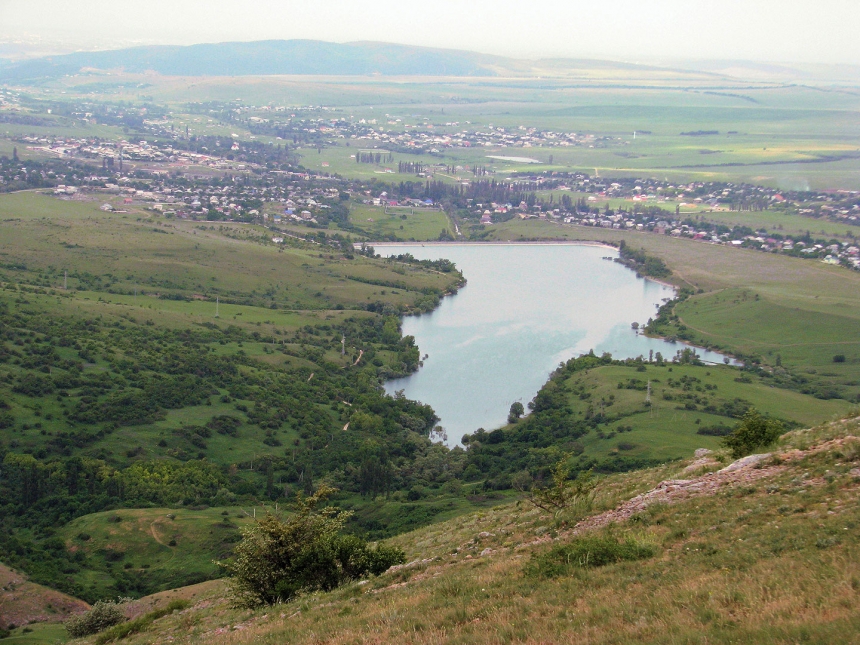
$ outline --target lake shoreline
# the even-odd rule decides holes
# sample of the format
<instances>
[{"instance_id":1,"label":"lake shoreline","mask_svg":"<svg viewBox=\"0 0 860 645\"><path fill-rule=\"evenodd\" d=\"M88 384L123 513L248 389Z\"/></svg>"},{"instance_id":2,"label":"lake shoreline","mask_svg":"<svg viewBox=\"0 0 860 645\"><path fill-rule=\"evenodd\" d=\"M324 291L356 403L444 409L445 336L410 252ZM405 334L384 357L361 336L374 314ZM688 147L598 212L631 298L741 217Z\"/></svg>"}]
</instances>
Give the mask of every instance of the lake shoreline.
<instances>
[{"instance_id":1,"label":"lake shoreline","mask_svg":"<svg viewBox=\"0 0 860 645\"><path fill-rule=\"evenodd\" d=\"M474 241L427 241L421 242L405 241L393 242L389 241L379 242L365 242L364 244L377 248L419 245L427 247L464 246L582 246L601 247L618 251L618 247L606 243L586 240L580 241L556 241L549 240L545 241L486 241L482 242ZM354 243L355 248L360 248L362 243ZM671 288L677 288L673 284Z\"/></svg>"},{"instance_id":2,"label":"lake shoreline","mask_svg":"<svg viewBox=\"0 0 860 645\"><path fill-rule=\"evenodd\" d=\"M670 360L686 343L672 343L632 332L630 320L645 321L665 300L675 297L677 287L640 275L626 266L606 260L617 256L617 248L594 241L438 242L380 243L375 252L383 256L410 253L421 259L445 257L456 263L469 281L470 289L458 292L460 299L443 298L431 314L403 317L402 335L414 337L422 356L430 356L413 375L384 380L383 387L390 394L402 388L408 397L432 405L451 441L479 427L492 428L503 426L511 403L529 401L541 388L558 363L591 351L609 351L617 358L648 356L651 349L662 352ZM694 351L715 362L722 359L698 348Z\"/></svg>"}]
</instances>

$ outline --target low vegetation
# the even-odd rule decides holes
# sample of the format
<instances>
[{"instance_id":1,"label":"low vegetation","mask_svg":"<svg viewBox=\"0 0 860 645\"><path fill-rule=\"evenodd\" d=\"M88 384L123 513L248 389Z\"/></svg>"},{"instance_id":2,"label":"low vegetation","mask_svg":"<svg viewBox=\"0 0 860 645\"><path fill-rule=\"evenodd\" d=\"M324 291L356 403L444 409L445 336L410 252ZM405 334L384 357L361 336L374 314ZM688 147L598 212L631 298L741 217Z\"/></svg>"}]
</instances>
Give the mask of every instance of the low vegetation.
<instances>
[{"instance_id":1,"label":"low vegetation","mask_svg":"<svg viewBox=\"0 0 860 645\"><path fill-rule=\"evenodd\" d=\"M860 544L855 530L860 524L860 507L857 502L860 422L853 418L806 430L789 431L777 443L773 460L729 472L713 472L732 461L727 449L713 452L703 475L689 474L690 461L601 478L592 511L576 524L552 517L522 500L394 537L391 544L404 549L409 563L362 584L354 581L332 591L301 594L288 606L235 609L223 582L182 589L153 601L165 606L170 598L190 598L192 607L154 622L148 632L129 636L121 642L136 645L170 636L178 643L268 643L439 642L563 642L575 637L587 643L764 642L787 645L799 642L852 642L858 630Z\"/></svg>"},{"instance_id":2,"label":"low vegetation","mask_svg":"<svg viewBox=\"0 0 860 645\"><path fill-rule=\"evenodd\" d=\"M91 609L84 613L71 617L65 622L65 626L70 636L74 638L78 638L98 633L125 621L124 605L129 599L115 601L97 601Z\"/></svg>"},{"instance_id":3,"label":"low vegetation","mask_svg":"<svg viewBox=\"0 0 860 645\"><path fill-rule=\"evenodd\" d=\"M394 565L405 563L405 555L401 550L380 545L371 549L361 538L341 533L349 514L333 507L318 508L335 490L324 486L306 498L299 496L294 505L294 513L284 519L270 513L245 530L242 541L236 546L234 559L221 564L230 575L231 596L238 606L249 607L287 602L296 598L299 594L317 591L331 591L349 581L355 580L367 574L379 575Z\"/></svg>"}]
</instances>

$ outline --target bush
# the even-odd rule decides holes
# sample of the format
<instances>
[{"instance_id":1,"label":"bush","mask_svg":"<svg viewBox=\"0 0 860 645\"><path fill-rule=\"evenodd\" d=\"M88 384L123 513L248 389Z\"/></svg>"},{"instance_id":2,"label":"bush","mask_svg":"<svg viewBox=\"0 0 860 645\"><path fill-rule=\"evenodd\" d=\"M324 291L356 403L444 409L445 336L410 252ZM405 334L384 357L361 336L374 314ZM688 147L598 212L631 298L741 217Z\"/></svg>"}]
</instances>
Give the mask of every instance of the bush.
<instances>
[{"instance_id":1,"label":"bush","mask_svg":"<svg viewBox=\"0 0 860 645\"><path fill-rule=\"evenodd\" d=\"M64 624L71 638L78 638L94 634L125 621L123 606L129 599L120 599L116 601L97 601L90 610L84 613L70 617Z\"/></svg>"},{"instance_id":2,"label":"bush","mask_svg":"<svg viewBox=\"0 0 860 645\"><path fill-rule=\"evenodd\" d=\"M372 549L361 538L340 534L341 529L351 513L328 507L318 511L317 507L335 490L324 485L313 495L307 498L298 496L295 505L295 514L284 520L274 514L268 514L244 532L243 539L236 547L234 561L220 564L231 574L230 591L234 604L245 608L290 601L302 592L330 591L347 581L368 574L378 575L393 565L405 562L405 555L401 550L382 546Z\"/></svg>"},{"instance_id":3,"label":"bush","mask_svg":"<svg viewBox=\"0 0 860 645\"><path fill-rule=\"evenodd\" d=\"M715 425L703 426L697 429L696 433L700 435L725 437L732 433L732 428L726 425L716 424Z\"/></svg>"},{"instance_id":4,"label":"bush","mask_svg":"<svg viewBox=\"0 0 860 645\"><path fill-rule=\"evenodd\" d=\"M725 437L723 441L724 445L729 448L734 458L739 458L749 454L755 450L770 445L784 432L783 424L777 420L764 417L754 408L750 408L744 415L742 419L736 426L732 433Z\"/></svg>"},{"instance_id":5,"label":"bush","mask_svg":"<svg viewBox=\"0 0 860 645\"><path fill-rule=\"evenodd\" d=\"M169 603L166 607L149 612L130 621L115 625L105 631L98 636L95 641L96 645L101 645L116 640L120 640L130 635L144 631L156 620L177 611L183 610L190 606L190 602L184 599L175 599Z\"/></svg>"},{"instance_id":6,"label":"bush","mask_svg":"<svg viewBox=\"0 0 860 645\"><path fill-rule=\"evenodd\" d=\"M534 556L526 568L526 574L544 577L556 577L569 574L576 569L598 567L618 562L645 559L653 556L655 551L652 546L638 543L631 539L622 542L607 536L588 536L577 538L567 544L554 547L550 552Z\"/></svg>"}]
</instances>

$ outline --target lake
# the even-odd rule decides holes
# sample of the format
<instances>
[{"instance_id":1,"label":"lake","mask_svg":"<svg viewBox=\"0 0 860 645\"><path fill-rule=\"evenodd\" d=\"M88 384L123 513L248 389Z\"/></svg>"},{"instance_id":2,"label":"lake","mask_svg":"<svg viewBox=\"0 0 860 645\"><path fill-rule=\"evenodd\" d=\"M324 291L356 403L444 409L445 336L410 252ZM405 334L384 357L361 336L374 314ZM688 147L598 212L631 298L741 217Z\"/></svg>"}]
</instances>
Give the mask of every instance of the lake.
<instances>
[{"instance_id":1,"label":"lake","mask_svg":"<svg viewBox=\"0 0 860 645\"><path fill-rule=\"evenodd\" d=\"M609 352L616 358L648 356L651 349L669 359L686 346L638 334L630 327L633 322L644 324L675 291L669 286L638 277L624 265L604 259L618 257L617 249L581 244L427 244L375 244L376 252L384 256L408 253L419 259L451 259L463 273L469 283L458 294L444 298L433 313L404 318L403 334L414 335L422 356L428 355L418 373L384 384L389 394L402 389L408 397L432 405L452 445L481 426L487 430L504 425L511 404L517 400L527 405L560 362L593 349L597 353ZM717 353L696 349L703 361L721 362L723 357Z\"/></svg>"}]
</instances>

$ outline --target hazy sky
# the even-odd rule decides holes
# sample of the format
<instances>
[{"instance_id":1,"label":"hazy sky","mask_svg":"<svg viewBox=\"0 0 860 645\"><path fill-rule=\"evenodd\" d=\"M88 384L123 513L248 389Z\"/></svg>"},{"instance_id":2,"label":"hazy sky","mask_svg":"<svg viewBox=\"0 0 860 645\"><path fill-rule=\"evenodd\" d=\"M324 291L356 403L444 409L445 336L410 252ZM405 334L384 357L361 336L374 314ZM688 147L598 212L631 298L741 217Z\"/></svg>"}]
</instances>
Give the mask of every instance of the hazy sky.
<instances>
[{"instance_id":1,"label":"hazy sky","mask_svg":"<svg viewBox=\"0 0 860 645\"><path fill-rule=\"evenodd\" d=\"M60 40L100 48L133 42L175 44L240 40L309 38L336 41L372 40L464 49L522 57L553 56L596 57L638 61L666 59L739 59L860 64L860 0L517 0L371 0L0 0L0 37L4 40Z\"/></svg>"}]
</instances>

